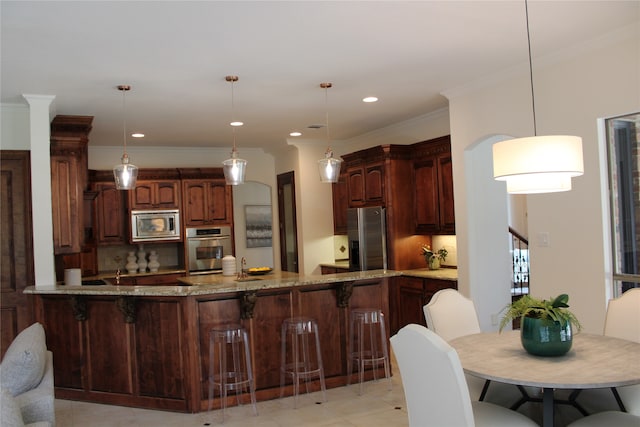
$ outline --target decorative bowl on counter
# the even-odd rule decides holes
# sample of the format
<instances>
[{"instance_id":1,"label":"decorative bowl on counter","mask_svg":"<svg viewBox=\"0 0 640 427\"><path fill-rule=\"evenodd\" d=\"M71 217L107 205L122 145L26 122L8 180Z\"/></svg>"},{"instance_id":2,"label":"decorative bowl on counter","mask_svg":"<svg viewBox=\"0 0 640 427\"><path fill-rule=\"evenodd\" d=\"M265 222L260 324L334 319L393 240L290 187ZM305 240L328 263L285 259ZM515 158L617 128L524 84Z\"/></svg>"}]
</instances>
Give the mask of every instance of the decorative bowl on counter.
<instances>
[{"instance_id":1,"label":"decorative bowl on counter","mask_svg":"<svg viewBox=\"0 0 640 427\"><path fill-rule=\"evenodd\" d=\"M246 270L247 274L252 275L264 275L269 273L273 271L273 269L269 267L254 267Z\"/></svg>"}]
</instances>

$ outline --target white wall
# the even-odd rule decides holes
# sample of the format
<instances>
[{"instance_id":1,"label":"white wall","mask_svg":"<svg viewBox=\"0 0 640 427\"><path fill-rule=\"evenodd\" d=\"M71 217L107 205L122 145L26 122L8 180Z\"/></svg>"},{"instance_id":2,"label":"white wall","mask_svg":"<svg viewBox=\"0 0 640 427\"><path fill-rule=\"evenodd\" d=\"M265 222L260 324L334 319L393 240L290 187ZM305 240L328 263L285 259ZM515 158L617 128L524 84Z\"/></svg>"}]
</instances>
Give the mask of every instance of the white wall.
<instances>
[{"instance_id":1,"label":"white wall","mask_svg":"<svg viewBox=\"0 0 640 427\"><path fill-rule=\"evenodd\" d=\"M597 118L637 110L640 105L640 35L636 26L548 58L534 59L535 92L539 135L561 133L574 134L582 137L586 175L574 179L572 192L527 196L531 265L532 295L546 298L561 293L570 294L569 303L587 332L601 333L610 290L606 288L604 260L608 255L609 241L603 237L603 208L608 202L600 187L602 175L598 157ZM465 185L465 155L475 143L497 133L519 137L532 134L531 102L527 68L523 66L512 78L506 73L501 82L498 78L447 93L450 102L459 268L459 286L464 293L470 292L474 298L504 300L501 290L503 285L495 282L507 280L501 275L510 261L504 256L485 250L486 242L474 240L470 237L477 233L474 216L486 217L483 227L502 227L503 218L490 215L493 208L485 204L471 204L477 201ZM494 280L478 274L479 266L493 263L497 272ZM541 232L549 232L550 244L547 248L538 246L536 237ZM479 316L485 319L492 314L481 308Z\"/></svg>"}]
</instances>

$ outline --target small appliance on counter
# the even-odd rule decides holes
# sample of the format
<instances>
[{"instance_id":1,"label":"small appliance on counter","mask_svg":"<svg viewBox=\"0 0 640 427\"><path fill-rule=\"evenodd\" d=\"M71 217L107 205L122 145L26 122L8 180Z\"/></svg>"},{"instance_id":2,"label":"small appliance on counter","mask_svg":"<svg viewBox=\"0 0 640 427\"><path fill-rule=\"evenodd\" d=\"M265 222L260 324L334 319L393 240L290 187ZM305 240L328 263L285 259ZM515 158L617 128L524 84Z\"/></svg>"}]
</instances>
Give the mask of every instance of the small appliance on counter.
<instances>
[{"instance_id":1,"label":"small appliance on counter","mask_svg":"<svg viewBox=\"0 0 640 427\"><path fill-rule=\"evenodd\" d=\"M382 207L366 207L364 208L352 208L347 210L347 229L349 256L349 271L361 271L379 269L387 269L386 232L386 210Z\"/></svg>"}]
</instances>

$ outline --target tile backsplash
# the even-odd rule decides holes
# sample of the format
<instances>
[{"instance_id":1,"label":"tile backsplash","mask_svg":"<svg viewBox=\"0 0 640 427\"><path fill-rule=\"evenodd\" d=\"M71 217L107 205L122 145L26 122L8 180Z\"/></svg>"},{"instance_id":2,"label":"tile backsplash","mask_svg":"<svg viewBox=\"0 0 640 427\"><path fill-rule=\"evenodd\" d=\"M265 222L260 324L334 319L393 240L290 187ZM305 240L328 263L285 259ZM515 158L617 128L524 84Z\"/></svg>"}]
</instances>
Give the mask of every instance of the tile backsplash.
<instances>
[{"instance_id":1,"label":"tile backsplash","mask_svg":"<svg viewBox=\"0 0 640 427\"><path fill-rule=\"evenodd\" d=\"M345 235L334 235L334 260L348 260L349 256L348 251L348 237Z\"/></svg>"},{"instance_id":2,"label":"tile backsplash","mask_svg":"<svg viewBox=\"0 0 640 427\"><path fill-rule=\"evenodd\" d=\"M456 235L433 235L432 240L431 248L435 252L442 248L446 249L448 252L448 254L445 261L440 264L450 266L457 266L457 256Z\"/></svg>"}]
</instances>

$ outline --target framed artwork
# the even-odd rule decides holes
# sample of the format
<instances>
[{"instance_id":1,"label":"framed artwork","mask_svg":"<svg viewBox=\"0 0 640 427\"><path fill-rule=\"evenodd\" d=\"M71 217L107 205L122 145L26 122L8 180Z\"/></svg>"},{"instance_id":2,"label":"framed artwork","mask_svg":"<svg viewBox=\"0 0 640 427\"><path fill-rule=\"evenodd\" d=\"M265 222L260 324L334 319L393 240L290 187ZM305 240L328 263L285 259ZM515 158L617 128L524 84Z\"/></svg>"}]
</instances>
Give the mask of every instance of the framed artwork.
<instances>
[{"instance_id":1,"label":"framed artwork","mask_svg":"<svg viewBox=\"0 0 640 427\"><path fill-rule=\"evenodd\" d=\"M272 220L271 205L245 205L246 244L247 248L268 247L272 247Z\"/></svg>"}]
</instances>

